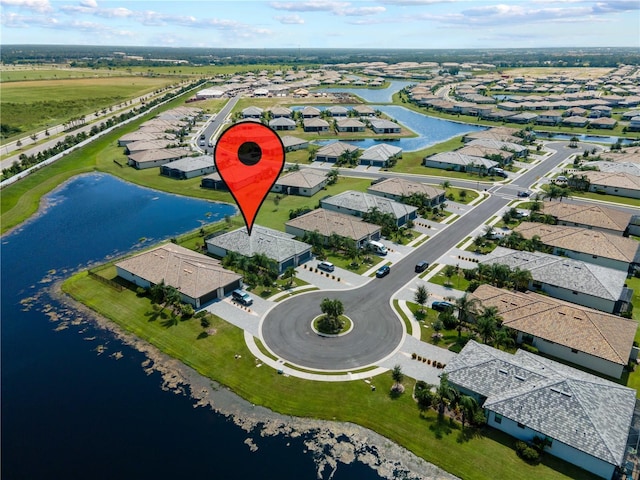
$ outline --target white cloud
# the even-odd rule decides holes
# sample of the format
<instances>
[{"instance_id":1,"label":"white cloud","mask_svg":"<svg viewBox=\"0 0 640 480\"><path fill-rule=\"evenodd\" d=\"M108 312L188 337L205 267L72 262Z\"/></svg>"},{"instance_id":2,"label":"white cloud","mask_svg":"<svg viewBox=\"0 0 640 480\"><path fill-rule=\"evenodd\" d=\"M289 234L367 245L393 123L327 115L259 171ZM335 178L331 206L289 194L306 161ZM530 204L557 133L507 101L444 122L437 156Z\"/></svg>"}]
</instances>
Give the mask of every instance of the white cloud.
<instances>
[{"instance_id":1,"label":"white cloud","mask_svg":"<svg viewBox=\"0 0 640 480\"><path fill-rule=\"evenodd\" d=\"M97 2L94 0L81 0L80 3L81 6L91 8L97 8L98 6Z\"/></svg>"},{"instance_id":2,"label":"white cloud","mask_svg":"<svg viewBox=\"0 0 640 480\"><path fill-rule=\"evenodd\" d=\"M43 13L49 12L53 10L48 0L0 0L0 5L5 6L18 7L22 8L36 12Z\"/></svg>"},{"instance_id":3,"label":"white cloud","mask_svg":"<svg viewBox=\"0 0 640 480\"><path fill-rule=\"evenodd\" d=\"M365 16L374 15L385 12L387 8L379 6L381 7L367 7L347 8L334 12L338 15L351 16Z\"/></svg>"},{"instance_id":4,"label":"white cloud","mask_svg":"<svg viewBox=\"0 0 640 480\"><path fill-rule=\"evenodd\" d=\"M302 18L296 14L292 15L280 16L277 16L273 18L283 24L303 24L305 23L303 18Z\"/></svg>"},{"instance_id":5,"label":"white cloud","mask_svg":"<svg viewBox=\"0 0 640 480\"><path fill-rule=\"evenodd\" d=\"M270 6L275 9L280 10L305 12L312 11L323 11L332 12L349 7L351 3L345 2L315 0L317 1L280 2L271 2Z\"/></svg>"},{"instance_id":6,"label":"white cloud","mask_svg":"<svg viewBox=\"0 0 640 480\"><path fill-rule=\"evenodd\" d=\"M445 3L453 3L461 0L378 0L378 2L389 5L404 6L418 6L431 5Z\"/></svg>"}]
</instances>

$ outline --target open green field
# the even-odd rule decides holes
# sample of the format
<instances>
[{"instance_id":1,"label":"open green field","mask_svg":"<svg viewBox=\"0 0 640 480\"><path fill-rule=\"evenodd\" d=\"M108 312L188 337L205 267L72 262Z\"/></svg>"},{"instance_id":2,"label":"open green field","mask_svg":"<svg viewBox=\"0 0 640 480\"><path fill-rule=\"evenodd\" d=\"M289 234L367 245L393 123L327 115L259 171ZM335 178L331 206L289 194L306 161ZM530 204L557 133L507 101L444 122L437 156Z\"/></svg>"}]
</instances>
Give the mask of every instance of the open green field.
<instances>
[{"instance_id":1,"label":"open green field","mask_svg":"<svg viewBox=\"0 0 640 480\"><path fill-rule=\"evenodd\" d=\"M0 108L2 112L2 124L22 130L16 137L21 137L30 132L43 129L50 125L65 123L72 118L84 115L90 116L97 111L112 106L171 84L171 80L164 78L134 77L125 77L30 81L20 81L0 84Z\"/></svg>"},{"instance_id":2,"label":"open green field","mask_svg":"<svg viewBox=\"0 0 640 480\"><path fill-rule=\"evenodd\" d=\"M514 439L491 429L461 431L459 424L447 421L439 421L434 410L421 416L410 393L414 383L412 379L404 380L408 392L394 399L389 393L393 382L389 373L373 378L372 383L378 388L374 393L364 381L338 382L313 382L279 375L272 368L256 368L256 360L245 345L242 331L214 316L208 328L203 328L197 319L182 321L172 319L168 312L155 311L147 298L138 298L130 289L118 291L89 277L86 271L73 276L64 283L63 290L138 337L155 345L162 351L179 359L202 374L223 384L250 402L264 406L282 414L350 422L372 429L429 461L462 478L472 480L506 478L534 478L544 480L573 478L592 479L589 473L546 455L540 465L532 466L518 458L513 448ZM233 358L237 354L242 356L238 359Z\"/></svg>"},{"instance_id":3,"label":"open green field","mask_svg":"<svg viewBox=\"0 0 640 480\"><path fill-rule=\"evenodd\" d=\"M251 65L204 65L200 66L186 65L152 66L137 66L127 67L125 71L130 71L134 73L141 73L159 75L205 76L222 75L231 75L249 72L253 72L257 74L260 71L265 70L270 72L279 71L286 72L293 67L286 65L260 64L253 64Z\"/></svg>"},{"instance_id":4,"label":"open green field","mask_svg":"<svg viewBox=\"0 0 640 480\"><path fill-rule=\"evenodd\" d=\"M116 77L123 76L127 72L114 70L64 67L56 68L46 67L42 68L32 67L15 67L5 66L0 73L0 82L13 82L22 81L45 80L67 79L76 78Z\"/></svg>"}]
</instances>

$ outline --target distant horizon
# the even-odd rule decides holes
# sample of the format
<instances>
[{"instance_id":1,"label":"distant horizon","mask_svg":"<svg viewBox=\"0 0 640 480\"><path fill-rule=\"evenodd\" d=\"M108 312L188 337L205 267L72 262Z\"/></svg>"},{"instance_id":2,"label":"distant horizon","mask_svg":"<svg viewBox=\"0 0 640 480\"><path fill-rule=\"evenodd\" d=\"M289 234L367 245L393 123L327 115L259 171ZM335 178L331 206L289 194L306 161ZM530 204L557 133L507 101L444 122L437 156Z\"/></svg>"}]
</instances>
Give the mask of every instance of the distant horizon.
<instances>
[{"instance_id":1,"label":"distant horizon","mask_svg":"<svg viewBox=\"0 0 640 480\"><path fill-rule=\"evenodd\" d=\"M241 49L247 48L288 49L309 48L330 49L383 49L412 50L530 48L640 48L640 2L636 0L394 0L196 1L97 0L0 0L1 45L84 45L89 37L93 46L206 48Z\"/></svg>"}]
</instances>

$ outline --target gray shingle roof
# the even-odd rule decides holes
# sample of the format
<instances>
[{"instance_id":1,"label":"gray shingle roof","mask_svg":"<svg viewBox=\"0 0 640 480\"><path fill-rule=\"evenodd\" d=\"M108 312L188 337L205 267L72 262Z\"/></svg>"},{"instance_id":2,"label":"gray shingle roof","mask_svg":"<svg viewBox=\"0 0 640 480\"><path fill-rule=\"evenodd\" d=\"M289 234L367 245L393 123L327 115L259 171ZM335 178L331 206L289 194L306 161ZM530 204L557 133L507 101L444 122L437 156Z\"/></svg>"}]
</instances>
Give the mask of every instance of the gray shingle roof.
<instances>
[{"instance_id":1,"label":"gray shingle roof","mask_svg":"<svg viewBox=\"0 0 640 480\"><path fill-rule=\"evenodd\" d=\"M378 144L370 147L365 150L359 158L361 160L386 161L395 156L402 153L402 148L386 144Z\"/></svg>"},{"instance_id":2,"label":"gray shingle roof","mask_svg":"<svg viewBox=\"0 0 640 480\"><path fill-rule=\"evenodd\" d=\"M563 257L537 252L518 251L502 247L498 247L480 263L487 264L499 263L513 268L517 267L531 271L533 280L589 295L613 301L620 300L626 278L626 272Z\"/></svg>"},{"instance_id":3,"label":"gray shingle roof","mask_svg":"<svg viewBox=\"0 0 640 480\"><path fill-rule=\"evenodd\" d=\"M411 213L417 211L416 207L403 204L390 199L379 196L356 191L349 190L328 198L321 200L321 206L330 205L339 206L343 208L365 213L375 207L381 211L387 213L391 213L396 218L400 218Z\"/></svg>"},{"instance_id":4,"label":"gray shingle roof","mask_svg":"<svg viewBox=\"0 0 640 480\"><path fill-rule=\"evenodd\" d=\"M293 235L258 225L254 225L250 237L244 227L210 239L206 242L224 249L228 251L232 251L244 256L250 257L259 253L279 262L284 261L296 255L300 255L312 247L308 244L295 240Z\"/></svg>"},{"instance_id":5,"label":"gray shingle roof","mask_svg":"<svg viewBox=\"0 0 640 480\"><path fill-rule=\"evenodd\" d=\"M487 397L484 407L514 421L613 465L622 465L635 403L635 391L631 389L564 365L520 350L513 355L470 341L455 359L444 368L450 382Z\"/></svg>"}]
</instances>

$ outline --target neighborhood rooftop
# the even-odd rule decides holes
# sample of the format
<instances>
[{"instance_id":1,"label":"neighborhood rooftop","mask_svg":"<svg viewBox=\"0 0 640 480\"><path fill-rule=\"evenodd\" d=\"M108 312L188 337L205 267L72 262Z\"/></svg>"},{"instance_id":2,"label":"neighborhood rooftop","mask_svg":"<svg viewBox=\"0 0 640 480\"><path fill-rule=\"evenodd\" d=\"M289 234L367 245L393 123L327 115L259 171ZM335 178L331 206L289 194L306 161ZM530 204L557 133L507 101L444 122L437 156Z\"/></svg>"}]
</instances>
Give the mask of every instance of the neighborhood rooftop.
<instances>
[{"instance_id":1,"label":"neighborhood rooftop","mask_svg":"<svg viewBox=\"0 0 640 480\"><path fill-rule=\"evenodd\" d=\"M627 227L631 218L631 214L614 209L597 205L592 205L576 204L564 202L544 201L542 211L546 214L556 217L559 221L572 223L576 225L585 225L623 232Z\"/></svg>"}]
</instances>

